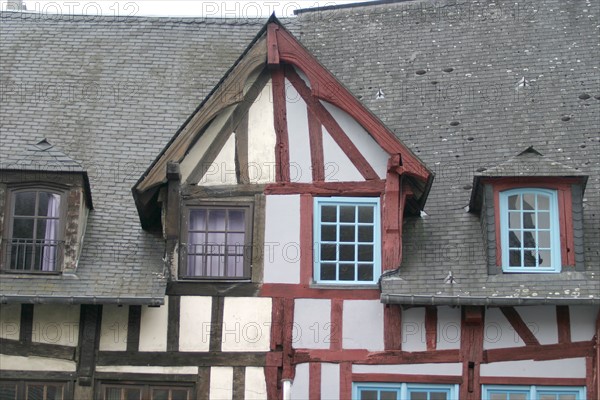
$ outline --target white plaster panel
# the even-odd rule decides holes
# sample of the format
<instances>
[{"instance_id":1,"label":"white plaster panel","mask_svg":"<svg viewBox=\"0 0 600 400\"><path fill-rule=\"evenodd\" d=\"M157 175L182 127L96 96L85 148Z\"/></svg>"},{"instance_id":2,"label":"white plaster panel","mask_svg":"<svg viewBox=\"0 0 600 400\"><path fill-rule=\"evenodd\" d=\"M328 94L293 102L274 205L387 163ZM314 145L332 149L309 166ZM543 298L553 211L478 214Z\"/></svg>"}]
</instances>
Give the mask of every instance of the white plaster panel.
<instances>
[{"instance_id":1,"label":"white plaster panel","mask_svg":"<svg viewBox=\"0 0 600 400\"><path fill-rule=\"evenodd\" d=\"M330 348L331 300L327 299L296 299L294 309L294 325L293 346L297 348L326 349Z\"/></svg>"},{"instance_id":2,"label":"white plaster panel","mask_svg":"<svg viewBox=\"0 0 600 400\"><path fill-rule=\"evenodd\" d=\"M233 367L211 367L210 378L210 388L209 395L211 400L227 400L232 399L233 393Z\"/></svg>"},{"instance_id":3,"label":"white plaster panel","mask_svg":"<svg viewBox=\"0 0 600 400\"><path fill-rule=\"evenodd\" d=\"M296 72L310 89L312 86L310 81L304 72L300 69L294 66L295 67L293 67Z\"/></svg>"},{"instance_id":4,"label":"white plaster panel","mask_svg":"<svg viewBox=\"0 0 600 400\"><path fill-rule=\"evenodd\" d=\"M21 304L6 304L4 305L0 305L0 338L7 339L18 340L20 333L20 326Z\"/></svg>"},{"instance_id":5,"label":"white plaster panel","mask_svg":"<svg viewBox=\"0 0 600 400\"><path fill-rule=\"evenodd\" d=\"M402 340L402 349L405 351L427 351L424 323L425 315L425 307L418 307L416 308L412 308L402 311L402 332L401 336Z\"/></svg>"},{"instance_id":6,"label":"white plaster panel","mask_svg":"<svg viewBox=\"0 0 600 400\"><path fill-rule=\"evenodd\" d=\"M222 351L268 351L270 347L270 331L272 308L272 298L242 297L225 297L222 333Z\"/></svg>"},{"instance_id":7,"label":"white plaster panel","mask_svg":"<svg viewBox=\"0 0 600 400\"><path fill-rule=\"evenodd\" d=\"M544 378L585 378L586 374L586 363L585 358L573 358L569 359L544 361L534 361L530 360L516 361L499 362L487 364L481 364L481 376L498 376Z\"/></svg>"},{"instance_id":8,"label":"white plaster panel","mask_svg":"<svg viewBox=\"0 0 600 400\"><path fill-rule=\"evenodd\" d=\"M180 169L182 178L182 182L186 182L193 170L201 161L209 147L209 146L215 139L218 133L229 119L235 108L234 106L230 106L222 111L210 124L195 144L194 144L180 164ZM202 168L208 168L211 166L207 165ZM196 182L187 182L195 184Z\"/></svg>"},{"instance_id":9,"label":"white plaster panel","mask_svg":"<svg viewBox=\"0 0 600 400\"><path fill-rule=\"evenodd\" d=\"M462 363L432 363L430 364L412 364L390 365L353 365L352 370L353 373L363 373L367 374L371 373L420 375L437 375L462 376Z\"/></svg>"},{"instance_id":10,"label":"white plaster panel","mask_svg":"<svg viewBox=\"0 0 600 400\"><path fill-rule=\"evenodd\" d=\"M76 372L76 363L73 361L63 360L41 357L26 357L6 355L0 354L0 370L36 371L68 372Z\"/></svg>"},{"instance_id":11,"label":"white plaster panel","mask_svg":"<svg viewBox=\"0 0 600 400\"><path fill-rule=\"evenodd\" d=\"M455 308L443 306L438 308L437 315L438 320L437 331L437 342L436 347L438 350L459 349L460 347L461 331L461 311L459 307Z\"/></svg>"},{"instance_id":12,"label":"white plaster panel","mask_svg":"<svg viewBox=\"0 0 600 400\"><path fill-rule=\"evenodd\" d=\"M556 318L556 310L555 306L526 306L522 307L514 307L528 326L531 331L538 340L540 344L554 344L558 343L558 332Z\"/></svg>"},{"instance_id":13,"label":"white plaster panel","mask_svg":"<svg viewBox=\"0 0 600 400\"><path fill-rule=\"evenodd\" d=\"M378 300L345 300L343 306L343 325L342 329L343 345L343 349L366 349L372 351L380 351L384 350L384 333L383 310L384 305Z\"/></svg>"},{"instance_id":14,"label":"white plaster panel","mask_svg":"<svg viewBox=\"0 0 600 400\"><path fill-rule=\"evenodd\" d=\"M275 173L275 157L276 135L274 127L274 122L271 80L269 81L251 107L250 106L248 121L248 160L249 164L248 169L249 177L251 183L266 183L275 182L276 178Z\"/></svg>"},{"instance_id":15,"label":"white plaster panel","mask_svg":"<svg viewBox=\"0 0 600 400\"><path fill-rule=\"evenodd\" d=\"M244 396L245 400L263 400L267 398L267 393L266 380L264 370L262 367L246 367L245 372L245 391Z\"/></svg>"},{"instance_id":16,"label":"white plaster panel","mask_svg":"<svg viewBox=\"0 0 600 400\"><path fill-rule=\"evenodd\" d=\"M237 184L235 157L235 135L231 134L221 149L219 153L210 166L205 169L205 173L198 183L200 185L206 186L217 185L233 185Z\"/></svg>"},{"instance_id":17,"label":"white plaster panel","mask_svg":"<svg viewBox=\"0 0 600 400\"><path fill-rule=\"evenodd\" d=\"M322 363L321 366L321 400L338 400L340 397L340 391L339 393L340 385L336 383L338 383L340 379L340 369L339 364Z\"/></svg>"},{"instance_id":18,"label":"white plaster panel","mask_svg":"<svg viewBox=\"0 0 600 400\"><path fill-rule=\"evenodd\" d=\"M569 309L570 315L571 337L571 341L587 341L592 339L595 334L596 326L596 319L598 315L599 306L571 306Z\"/></svg>"},{"instance_id":19,"label":"white plaster panel","mask_svg":"<svg viewBox=\"0 0 600 400\"><path fill-rule=\"evenodd\" d=\"M42 305L34 305L33 319L32 342L44 343L68 346L77 346L79 334L79 329L80 305L65 305L46 304Z\"/></svg>"},{"instance_id":20,"label":"white plaster panel","mask_svg":"<svg viewBox=\"0 0 600 400\"><path fill-rule=\"evenodd\" d=\"M104 305L102 311L102 319L101 324L99 350L102 351L125 351L127 347L127 339L128 323L129 307L125 306L111 305Z\"/></svg>"},{"instance_id":21,"label":"white plaster panel","mask_svg":"<svg viewBox=\"0 0 600 400\"><path fill-rule=\"evenodd\" d=\"M300 195L271 195L266 197L266 210L264 256L264 283L287 283L296 284L300 282Z\"/></svg>"},{"instance_id":22,"label":"white plaster panel","mask_svg":"<svg viewBox=\"0 0 600 400\"><path fill-rule=\"evenodd\" d=\"M364 181L364 178L344 152L334 140L326 129L322 126L323 136L323 146L325 173L325 181L330 182L343 182Z\"/></svg>"},{"instance_id":23,"label":"white plaster panel","mask_svg":"<svg viewBox=\"0 0 600 400\"><path fill-rule=\"evenodd\" d=\"M308 362L303 364L298 364L296 367L296 372L295 377L291 386L291 400L305 400L309 398L309 366ZM333 382L334 386L337 383L339 387L339 375L336 381Z\"/></svg>"},{"instance_id":24,"label":"white plaster panel","mask_svg":"<svg viewBox=\"0 0 600 400\"><path fill-rule=\"evenodd\" d=\"M347 113L336 106L325 101L321 101L349 138L376 172L381 179L386 179L387 163L389 155L357 121Z\"/></svg>"},{"instance_id":25,"label":"white plaster panel","mask_svg":"<svg viewBox=\"0 0 600 400\"><path fill-rule=\"evenodd\" d=\"M483 345L484 349L508 348L525 346L525 344L518 334L511 325L499 308L488 308L485 313L484 334L484 340Z\"/></svg>"},{"instance_id":26,"label":"white plaster panel","mask_svg":"<svg viewBox=\"0 0 600 400\"><path fill-rule=\"evenodd\" d=\"M180 301L180 308L179 351L195 351L204 352L209 351L210 340L212 305L212 298L200 296L181 296Z\"/></svg>"},{"instance_id":27,"label":"white plaster panel","mask_svg":"<svg viewBox=\"0 0 600 400\"><path fill-rule=\"evenodd\" d=\"M126 373L134 373L157 374L182 375L198 375L198 366L97 366L96 369L97 372Z\"/></svg>"},{"instance_id":28,"label":"white plaster panel","mask_svg":"<svg viewBox=\"0 0 600 400\"><path fill-rule=\"evenodd\" d=\"M312 175L310 145L307 107L304 101L290 82L286 80L286 94L287 120L289 144L290 170L290 180L293 182L312 182Z\"/></svg>"},{"instance_id":29,"label":"white plaster panel","mask_svg":"<svg viewBox=\"0 0 600 400\"><path fill-rule=\"evenodd\" d=\"M165 297L165 305L158 307L142 306L139 344L139 351L166 351L167 347L168 312L168 297Z\"/></svg>"}]
</instances>

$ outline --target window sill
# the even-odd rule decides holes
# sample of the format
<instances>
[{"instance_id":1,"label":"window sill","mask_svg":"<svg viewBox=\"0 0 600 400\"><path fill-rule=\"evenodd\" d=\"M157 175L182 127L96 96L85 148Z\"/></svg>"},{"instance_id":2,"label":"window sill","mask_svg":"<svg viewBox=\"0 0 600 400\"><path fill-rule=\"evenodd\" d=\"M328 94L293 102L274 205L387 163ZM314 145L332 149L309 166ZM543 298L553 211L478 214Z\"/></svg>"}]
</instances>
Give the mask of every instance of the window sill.
<instances>
[{"instance_id":1,"label":"window sill","mask_svg":"<svg viewBox=\"0 0 600 400\"><path fill-rule=\"evenodd\" d=\"M47 277L60 277L63 275L61 271L35 272L31 272L16 270L1 270L0 273L6 275L24 277L42 277L40 276Z\"/></svg>"},{"instance_id":2,"label":"window sill","mask_svg":"<svg viewBox=\"0 0 600 400\"><path fill-rule=\"evenodd\" d=\"M309 286L310 289L338 290L361 290L359 289L371 290L375 289L379 290L379 285L377 284L331 284L311 283Z\"/></svg>"},{"instance_id":3,"label":"window sill","mask_svg":"<svg viewBox=\"0 0 600 400\"><path fill-rule=\"evenodd\" d=\"M589 280L587 273L576 271L563 271L561 272L533 273L506 273L506 272L488 276L487 282L524 282L531 283L532 276L535 276L536 282L543 281L552 282L550 281L573 280Z\"/></svg>"}]
</instances>

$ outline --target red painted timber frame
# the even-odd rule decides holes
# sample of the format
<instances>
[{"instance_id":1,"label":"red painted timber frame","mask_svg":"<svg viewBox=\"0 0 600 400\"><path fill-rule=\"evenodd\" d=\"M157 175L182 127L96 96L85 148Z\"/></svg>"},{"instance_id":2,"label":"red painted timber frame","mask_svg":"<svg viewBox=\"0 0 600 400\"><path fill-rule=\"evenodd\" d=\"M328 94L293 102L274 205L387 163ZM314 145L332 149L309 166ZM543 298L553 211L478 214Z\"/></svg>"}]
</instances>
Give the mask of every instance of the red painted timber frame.
<instances>
[{"instance_id":1,"label":"red painted timber frame","mask_svg":"<svg viewBox=\"0 0 600 400\"><path fill-rule=\"evenodd\" d=\"M500 307L501 312L502 312L515 331L520 337L522 339L526 346L537 345L541 345L537 339L523 320L519 314L514 307Z\"/></svg>"},{"instance_id":2,"label":"red painted timber frame","mask_svg":"<svg viewBox=\"0 0 600 400\"><path fill-rule=\"evenodd\" d=\"M273 70L271 74L272 78L273 107L274 113L274 124L276 135L276 146L275 150L276 168L276 182L290 182L289 140L287 120L285 79L283 71L279 68Z\"/></svg>"}]
</instances>

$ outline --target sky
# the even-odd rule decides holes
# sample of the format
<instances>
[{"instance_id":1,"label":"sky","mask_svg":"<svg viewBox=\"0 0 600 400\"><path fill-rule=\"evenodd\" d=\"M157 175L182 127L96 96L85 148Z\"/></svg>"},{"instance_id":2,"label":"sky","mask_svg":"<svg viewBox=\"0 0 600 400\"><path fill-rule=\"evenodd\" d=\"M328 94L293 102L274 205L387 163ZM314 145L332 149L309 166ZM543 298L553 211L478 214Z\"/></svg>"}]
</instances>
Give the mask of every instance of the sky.
<instances>
[{"instance_id":1,"label":"sky","mask_svg":"<svg viewBox=\"0 0 600 400\"><path fill-rule=\"evenodd\" d=\"M26 5L27 11L45 14L73 14L95 16L179 16L192 17L239 18L268 17L274 11L279 18L294 17L294 10L300 9L369 1L374 0L329 0L325 1L319 0L273 1L264 0L254 1L245 1L217 0L213 1L185 0L100 0L93 1L68 0L0 0L1 9L6 10L9 3L16 5L22 1Z\"/></svg>"}]
</instances>

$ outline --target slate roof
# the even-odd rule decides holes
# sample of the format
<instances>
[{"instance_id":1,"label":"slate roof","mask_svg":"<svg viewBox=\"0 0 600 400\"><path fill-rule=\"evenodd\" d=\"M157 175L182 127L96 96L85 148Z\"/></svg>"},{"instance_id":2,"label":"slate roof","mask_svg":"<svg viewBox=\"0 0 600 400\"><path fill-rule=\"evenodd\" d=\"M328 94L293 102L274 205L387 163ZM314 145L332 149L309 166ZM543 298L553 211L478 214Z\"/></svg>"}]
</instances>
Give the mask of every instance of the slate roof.
<instances>
[{"instance_id":1,"label":"slate roof","mask_svg":"<svg viewBox=\"0 0 600 400\"><path fill-rule=\"evenodd\" d=\"M57 147L48 142L45 138L34 144L28 144L22 151L8 154L2 160L0 164L0 169L11 170L25 170L38 171L40 170L58 172L85 172L80 163L74 160L63 152Z\"/></svg>"},{"instance_id":2,"label":"slate roof","mask_svg":"<svg viewBox=\"0 0 600 400\"><path fill-rule=\"evenodd\" d=\"M404 260L398 273L382 278L382 294L414 302L526 302L599 301L600 295L600 165L598 42L599 2L553 0L520 2L502 0L493 2L440 2L414 1L306 12L285 22L287 28L409 147L437 174L422 217L407 219L404 226ZM0 70L3 90L0 158L43 136L82 163L89 172L95 204L77 277L40 284L1 277L0 294L69 293L94 296L126 296L157 299L164 291L161 237L141 230L129 189L253 38L266 21L150 18L72 17L46 19L25 14L2 14ZM585 272L563 273L551 276L487 275L485 251L479 217L467 211L475 171L500 164L529 146L567 167L578 168L589 178L584 198ZM73 87L75 95L50 96L44 88L49 84ZM444 283L451 270L456 284Z\"/></svg>"}]
</instances>

